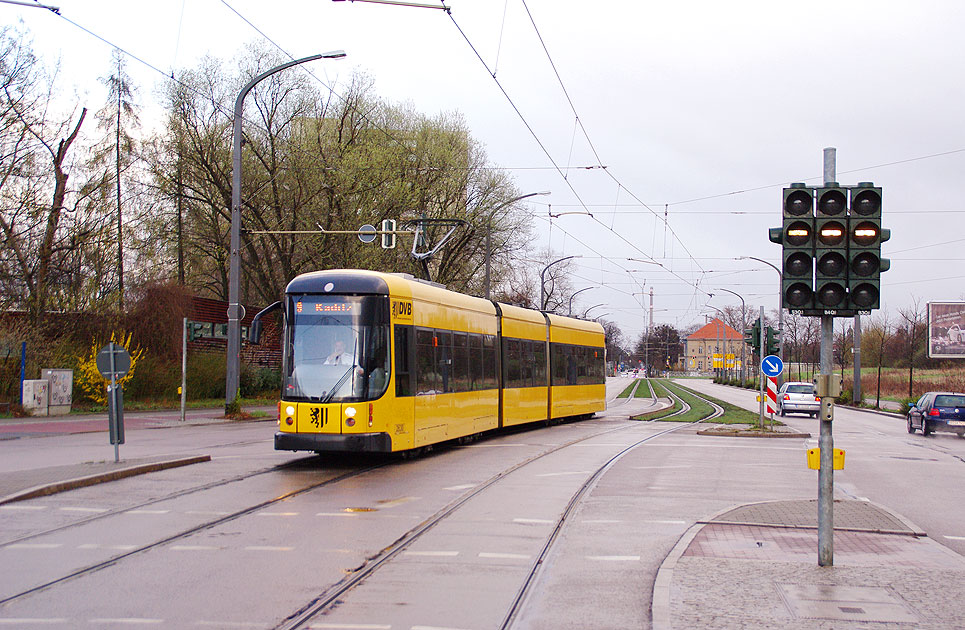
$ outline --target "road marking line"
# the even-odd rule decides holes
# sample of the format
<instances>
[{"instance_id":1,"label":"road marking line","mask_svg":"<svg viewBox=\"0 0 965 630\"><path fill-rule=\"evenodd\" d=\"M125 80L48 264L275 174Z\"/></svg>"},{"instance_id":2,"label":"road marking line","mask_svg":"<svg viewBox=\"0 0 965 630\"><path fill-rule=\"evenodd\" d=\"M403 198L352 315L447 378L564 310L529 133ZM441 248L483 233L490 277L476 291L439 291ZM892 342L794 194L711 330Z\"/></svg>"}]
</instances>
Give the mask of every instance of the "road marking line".
<instances>
[{"instance_id":1,"label":"road marking line","mask_svg":"<svg viewBox=\"0 0 965 630\"><path fill-rule=\"evenodd\" d=\"M556 522L552 520L546 519L524 518L514 518L513 522L517 523L528 524L552 524Z\"/></svg>"},{"instance_id":2,"label":"road marking line","mask_svg":"<svg viewBox=\"0 0 965 630\"><path fill-rule=\"evenodd\" d=\"M462 485L453 486L442 488L445 490L452 491L456 491L463 490L475 487L475 484L464 484Z\"/></svg>"},{"instance_id":3,"label":"road marking line","mask_svg":"<svg viewBox=\"0 0 965 630\"><path fill-rule=\"evenodd\" d=\"M137 545L116 545L94 544L82 544L76 548L84 550L99 549L103 549L123 551L129 551L137 548Z\"/></svg>"},{"instance_id":4,"label":"road marking line","mask_svg":"<svg viewBox=\"0 0 965 630\"><path fill-rule=\"evenodd\" d=\"M290 551L294 550L294 547L276 546L247 546L243 549L251 551Z\"/></svg>"},{"instance_id":5,"label":"road marking line","mask_svg":"<svg viewBox=\"0 0 965 630\"><path fill-rule=\"evenodd\" d=\"M321 516L332 517L336 516L341 517L358 517L359 513L342 512L334 513L326 512L316 513L316 516Z\"/></svg>"},{"instance_id":6,"label":"road marking line","mask_svg":"<svg viewBox=\"0 0 965 630\"><path fill-rule=\"evenodd\" d=\"M139 509L134 510L130 510L125 513L130 514L140 514L155 515L166 514L170 512L170 510L157 510Z\"/></svg>"},{"instance_id":7,"label":"road marking line","mask_svg":"<svg viewBox=\"0 0 965 630\"><path fill-rule=\"evenodd\" d=\"M594 471L570 471L568 472L546 473L535 475L538 477L551 477L571 475L579 475L590 474Z\"/></svg>"},{"instance_id":8,"label":"road marking line","mask_svg":"<svg viewBox=\"0 0 965 630\"><path fill-rule=\"evenodd\" d=\"M459 551L407 551L403 554L410 556L437 557L454 557L459 555Z\"/></svg>"},{"instance_id":9,"label":"road marking line","mask_svg":"<svg viewBox=\"0 0 965 630\"><path fill-rule=\"evenodd\" d=\"M39 550L46 549L53 549L62 547L64 545L57 543L15 543L8 546L8 548L21 549L35 549Z\"/></svg>"},{"instance_id":10,"label":"road marking line","mask_svg":"<svg viewBox=\"0 0 965 630\"><path fill-rule=\"evenodd\" d=\"M293 516L297 516L300 514L297 512L281 512L277 513L273 512L263 512L258 514L258 516L286 516L284 517Z\"/></svg>"},{"instance_id":11,"label":"road marking line","mask_svg":"<svg viewBox=\"0 0 965 630\"><path fill-rule=\"evenodd\" d=\"M97 618L93 619L88 619L89 623L129 624L161 624L166 621L162 619L142 618Z\"/></svg>"},{"instance_id":12,"label":"road marking line","mask_svg":"<svg viewBox=\"0 0 965 630\"><path fill-rule=\"evenodd\" d=\"M36 511L43 510L48 508L48 506L30 506L8 505L0 506L0 510L8 510L12 511L16 510L25 511Z\"/></svg>"},{"instance_id":13,"label":"road marking line","mask_svg":"<svg viewBox=\"0 0 965 630\"><path fill-rule=\"evenodd\" d=\"M314 623L308 627L312 629L351 630L390 630L392 626L390 625L366 624L349 624L327 623Z\"/></svg>"},{"instance_id":14,"label":"road marking line","mask_svg":"<svg viewBox=\"0 0 965 630\"><path fill-rule=\"evenodd\" d=\"M479 558L496 559L513 559L528 560L531 556L523 554L504 553L488 552L480 552L478 555Z\"/></svg>"},{"instance_id":15,"label":"road marking line","mask_svg":"<svg viewBox=\"0 0 965 630\"><path fill-rule=\"evenodd\" d=\"M965 536L953 536L946 535L943 537L950 540L965 541Z\"/></svg>"},{"instance_id":16,"label":"road marking line","mask_svg":"<svg viewBox=\"0 0 965 630\"><path fill-rule=\"evenodd\" d=\"M377 502L381 508L390 508L407 503L413 501L419 500L421 498L419 497L406 496L408 497L403 497L396 499Z\"/></svg>"},{"instance_id":17,"label":"road marking line","mask_svg":"<svg viewBox=\"0 0 965 630\"><path fill-rule=\"evenodd\" d=\"M66 618L0 618L0 625L13 625L18 626L31 624L35 625L46 624L62 624L68 621Z\"/></svg>"},{"instance_id":18,"label":"road marking line","mask_svg":"<svg viewBox=\"0 0 965 630\"><path fill-rule=\"evenodd\" d=\"M639 556L586 556L586 559L590 560L601 561L623 562L630 561L638 561L642 558Z\"/></svg>"},{"instance_id":19,"label":"road marking line","mask_svg":"<svg viewBox=\"0 0 965 630\"><path fill-rule=\"evenodd\" d=\"M201 551L218 550L220 547L213 546L191 545L174 545L168 548L173 551Z\"/></svg>"},{"instance_id":20,"label":"road marking line","mask_svg":"<svg viewBox=\"0 0 965 630\"><path fill-rule=\"evenodd\" d=\"M108 509L104 508L73 507L61 507L60 510L63 511L77 512L92 513L103 513L108 511Z\"/></svg>"}]
</instances>

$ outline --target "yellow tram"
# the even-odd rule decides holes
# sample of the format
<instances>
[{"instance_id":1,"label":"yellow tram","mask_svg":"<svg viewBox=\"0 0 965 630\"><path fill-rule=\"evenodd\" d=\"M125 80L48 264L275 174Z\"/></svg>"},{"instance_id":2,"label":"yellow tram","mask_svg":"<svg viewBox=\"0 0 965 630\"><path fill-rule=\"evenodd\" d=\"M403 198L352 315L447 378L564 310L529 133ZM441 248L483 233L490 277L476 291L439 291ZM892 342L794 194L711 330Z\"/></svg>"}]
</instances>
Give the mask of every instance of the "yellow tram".
<instances>
[{"instance_id":1,"label":"yellow tram","mask_svg":"<svg viewBox=\"0 0 965 630\"><path fill-rule=\"evenodd\" d=\"M257 342L260 318L275 307L283 309L285 324L283 339L283 384L275 446L279 450L386 452L406 451L509 426L574 417L587 417L605 409L605 345L603 328L597 323L549 314L460 294L406 275L357 270L328 270L299 275L288 284L284 300L258 314L252 326L252 342Z\"/></svg>"}]
</instances>

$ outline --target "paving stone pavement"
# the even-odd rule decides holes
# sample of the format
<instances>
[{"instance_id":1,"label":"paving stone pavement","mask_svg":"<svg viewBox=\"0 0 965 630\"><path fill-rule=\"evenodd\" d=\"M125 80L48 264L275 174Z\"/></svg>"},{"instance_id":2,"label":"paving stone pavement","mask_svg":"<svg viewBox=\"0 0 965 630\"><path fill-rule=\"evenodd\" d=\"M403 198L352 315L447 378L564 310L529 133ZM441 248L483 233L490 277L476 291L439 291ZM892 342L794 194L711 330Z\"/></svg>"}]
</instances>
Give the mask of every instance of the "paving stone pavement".
<instances>
[{"instance_id":1,"label":"paving stone pavement","mask_svg":"<svg viewBox=\"0 0 965 630\"><path fill-rule=\"evenodd\" d=\"M817 566L818 533L816 526L816 500L769 502L740 506L697 524L681 539L660 568L653 594L653 630L756 628L765 629L918 628L929 629L965 628L965 559L924 535L915 525L879 506L865 501L835 501L834 567Z\"/></svg>"}]
</instances>

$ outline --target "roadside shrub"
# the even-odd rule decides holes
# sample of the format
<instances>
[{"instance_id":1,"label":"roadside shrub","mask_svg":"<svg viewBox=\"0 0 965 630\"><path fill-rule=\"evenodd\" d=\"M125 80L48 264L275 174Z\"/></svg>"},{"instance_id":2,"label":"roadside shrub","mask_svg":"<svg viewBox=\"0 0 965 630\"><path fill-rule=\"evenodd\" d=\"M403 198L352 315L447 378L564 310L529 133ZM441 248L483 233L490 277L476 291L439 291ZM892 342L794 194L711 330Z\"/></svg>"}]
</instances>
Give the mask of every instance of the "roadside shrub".
<instances>
[{"instance_id":1,"label":"roadside shrub","mask_svg":"<svg viewBox=\"0 0 965 630\"><path fill-rule=\"evenodd\" d=\"M139 371L125 388L125 398L132 400L146 401L173 400L177 398L177 388L181 385L180 362L174 363L151 353L143 357L139 365Z\"/></svg>"},{"instance_id":2,"label":"roadside shrub","mask_svg":"<svg viewBox=\"0 0 965 630\"><path fill-rule=\"evenodd\" d=\"M850 389L843 389L841 395L836 398L836 403L841 404L851 404L853 401L853 390L849 388Z\"/></svg>"},{"instance_id":3,"label":"roadside shrub","mask_svg":"<svg viewBox=\"0 0 965 630\"><path fill-rule=\"evenodd\" d=\"M132 344L132 334L114 331L111 335L109 341L102 343L92 338L89 348L84 355L76 357L77 364L74 375L74 390L75 394L79 392L84 397L98 405L107 405L106 381L101 375L96 364L96 357L101 348L111 342L124 347L130 355L131 365L127 374L117 382L124 388L134 377L138 363L145 356L144 349Z\"/></svg>"},{"instance_id":4,"label":"roadside shrub","mask_svg":"<svg viewBox=\"0 0 965 630\"><path fill-rule=\"evenodd\" d=\"M914 404L919 399L915 398L904 398L901 402L900 415L906 415Z\"/></svg>"},{"instance_id":5,"label":"roadside shrub","mask_svg":"<svg viewBox=\"0 0 965 630\"><path fill-rule=\"evenodd\" d=\"M187 378L187 394L190 400L225 398L225 392L226 358L224 353L197 353L188 357Z\"/></svg>"},{"instance_id":6,"label":"roadside shrub","mask_svg":"<svg viewBox=\"0 0 965 630\"><path fill-rule=\"evenodd\" d=\"M271 397L278 397L280 390L280 385L281 379L279 370L275 370L268 368L256 368L243 364L240 376L240 382L241 396L247 398L257 397L262 394L270 394Z\"/></svg>"}]
</instances>

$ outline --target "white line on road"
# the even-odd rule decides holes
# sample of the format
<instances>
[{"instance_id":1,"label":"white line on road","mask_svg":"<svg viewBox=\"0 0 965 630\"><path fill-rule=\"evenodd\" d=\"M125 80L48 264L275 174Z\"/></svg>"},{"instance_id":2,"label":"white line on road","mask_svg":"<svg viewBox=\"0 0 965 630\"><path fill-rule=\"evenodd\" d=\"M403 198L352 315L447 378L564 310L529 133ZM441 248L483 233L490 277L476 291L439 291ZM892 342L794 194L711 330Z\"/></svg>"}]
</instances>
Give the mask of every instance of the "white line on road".
<instances>
[{"instance_id":1,"label":"white line on road","mask_svg":"<svg viewBox=\"0 0 965 630\"><path fill-rule=\"evenodd\" d=\"M462 485L452 486L443 488L444 490L451 491L456 491L463 490L475 487L475 484L464 484Z\"/></svg>"},{"instance_id":2,"label":"white line on road","mask_svg":"<svg viewBox=\"0 0 965 630\"><path fill-rule=\"evenodd\" d=\"M78 549L86 550L99 549L126 551L132 550L138 547L135 545L119 545L97 544L89 543L91 544L83 544L78 546Z\"/></svg>"},{"instance_id":3,"label":"white line on road","mask_svg":"<svg viewBox=\"0 0 965 630\"><path fill-rule=\"evenodd\" d=\"M66 618L0 618L0 625L10 625L14 626L33 625L62 624L68 621Z\"/></svg>"},{"instance_id":4,"label":"white line on road","mask_svg":"<svg viewBox=\"0 0 965 630\"><path fill-rule=\"evenodd\" d=\"M496 559L511 559L528 560L531 556L523 554L504 553L492 552L480 552L478 555L479 558Z\"/></svg>"},{"instance_id":5,"label":"white line on road","mask_svg":"<svg viewBox=\"0 0 965 630\"><path fill-rule=\"evenodd\" d=\"M136 514L155 515L166 514L170 512L170 510L157 510L139 509L134 510L130 510L124 513L131 514Z\"/></svg>"},{"instance_id":6,"label":"white line on road","mask_svg":"<svg viewBox=\"0 0 965 630\"><path fill-rule=\"evenodd\" d=\"M62 547L64 545L57 543L15 543L8 546L8 548L17 549L35 549L39 550L48 549L53 549Z\"/></svg>"},{"instance_id":7,"label":"white line on road","mask_svg":"<svg viewBox=\"0 0 965 630\"><path fill-rule=\"evenodd\" d=\"M100 508L78 507L61 507L60 510L63 511L75 512L92 513L103 513L109 510L106 508Z\"/></svg>"},{"instance_id":8,"label":"white line on road","mask_svg":"<svg viewBox=\"0 0 965 630\"><path fill-rule=\"evenodd\" d=\"M0 506L0 510L19 511L37 511L47 509L48 506L31 506L9 505Z\"/></svg>"},{"instance_id":9,"label":"white line on road","mask_svg":"<svg viewBox=\"0 0 965 630\"><path fill-rule=\"evenodd\" d=\"M297 516L300 514L297 512L263 512L258 514L258 516L282 516L286 517L293 516Z\"/></svg>"},{"instance_id":10,"label":"white line on road","mask_svg":"<svg viewBox=\"0 0 965 630\"><path fill-rule=\"evenodd\" d=\"M953 536L945 535L944 538L951 540L961 541L965 541L965 536Z\"/></svg>"},{"instance_id":11,"label":"white line on road","mask_svg":"<svg viewBox=\"0 0 965 630\"><path fill-rule=\"evenodd\" d=\"M243 549L250 551L290 551L294 550L294 547L282 546L247 546Z\"/></svg>"},{"instance_id":12,"label":"white line on road","mask_svg":"<svg viewBox=\"0 0 965 630\"><path fill-rule=\"evenodd\" d=\"M556 521L548 519L522 518L514 518L513 522L517 523L528 524L552 524L556 522Z\"/></svg>"},{"instance_id":13,"label":"white line on road","mask_svg":"<svg viewBox=\"0 0 965 630\"><path fill-rule=\"evenodd\" d=\"M459 551L407 551L403 553L408 556L437 557L454 557L459 555Z\"/></svg>"},{"instance_id":14,"label":"white line on road","mask_svg":"<svg viewBox=\"0 0 965 630\"><path fill-rule=\"evenodd\" d=\"M642 558L639 556L615 556L586 556L586 559L590 560L599 561L623 562L634 561L638 561Z\"/></svg>"},{"instance_id":15,"label":"white line on road","mask_svg":"<svg viewBox=\"0 0 965 630\"><path fill-rule=\"evenodd\" d=\"M169 548L172 551L204 551L217 550L220 548L215 546L191 545L174 545Z\"/></svg>"}]
</instances>

